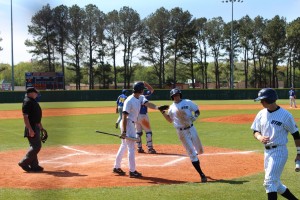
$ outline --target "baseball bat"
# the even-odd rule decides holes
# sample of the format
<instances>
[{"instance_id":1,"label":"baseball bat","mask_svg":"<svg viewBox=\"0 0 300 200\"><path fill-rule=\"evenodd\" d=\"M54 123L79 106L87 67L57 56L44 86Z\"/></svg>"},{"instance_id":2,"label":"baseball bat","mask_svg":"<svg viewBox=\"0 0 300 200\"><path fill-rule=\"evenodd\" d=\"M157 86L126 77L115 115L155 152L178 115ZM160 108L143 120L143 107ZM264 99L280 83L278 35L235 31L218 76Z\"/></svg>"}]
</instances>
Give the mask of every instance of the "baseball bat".
<instances>
[{"instance_id":1,"label":"baseball bat","mask_svg":"<svg viewBox=\"0 0 300 200\"><path fill-rule=\"evenodd\" d=\"M102 131L96 130L97 133L106 134L107 135L114 136L120 138L120 135L111 133L104 132ZM136 141L134 142L138 141L138 138L132 137L125 136L127 137L124 138L132 141Z\"/></svg>"}]
</instances>

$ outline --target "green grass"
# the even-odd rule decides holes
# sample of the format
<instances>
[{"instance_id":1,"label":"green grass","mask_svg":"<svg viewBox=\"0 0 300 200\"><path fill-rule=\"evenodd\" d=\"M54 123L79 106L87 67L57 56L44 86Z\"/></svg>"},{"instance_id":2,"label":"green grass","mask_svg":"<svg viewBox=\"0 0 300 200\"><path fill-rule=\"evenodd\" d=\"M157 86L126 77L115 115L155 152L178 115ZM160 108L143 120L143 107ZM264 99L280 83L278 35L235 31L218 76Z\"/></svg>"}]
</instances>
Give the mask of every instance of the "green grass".
<instances>
[{"instance_id":1,"label":"green grass","mask_svg":"<svg viewBox=\"0 0 300 200\"><path fill-rule=\"evenodd\" d=\"M263 186L263 172L255 175L229 180L222 180L205 184L193 183L166 185L156 185L144 187L124 187L81 189L56 189L42 190L20 189L0 188L0 199L29 199L64 199L68 200L79 199L130 199L135 200L145 199L149 200L168 199L177 200L197 199L222 200L245 199L250 200L267 199ZM99 130L118 133L114 127L117 114L95 114L93 115L50 117L43 118L43 124L49 133L49 138L43 147L66 145L118 144L119 140L113 137L96 134L94 130ZM256 150L263 154L263 147L253 137L250 129L251 123L234 125L217 123L205 122L200 122L195 124L204 146L212 146L228 148L240 150ZM28 148L28 143L23 137L23 119L9 119L0 121L0 151ZM173 125L164 120L160 113L156 112L149 113L154 137L154 144L180 144L175 131ZM300 191L298 187L300 181L299 174L295 174L294 167L295 149L293 139L289 135L289 158L282 177L282 182L288 186L293 193L300 197ZM41 103L42 108L101 107L115 106L115 102L69 102L65 103ZM211 117L241 114L256 114L257 110L224 110L222 111L201 111L200 119ZM255 102L246 100L244 101L194 101L200 105L211 104L251 104ZM21 104L0 104L0 110L15 110L20 109ZM300 112L297 110L290 110L295 118L300 118ZM170 101L154 101L154 103L161 104L170 104ZM289 102L281 100L285 104Z\"/></svg>"}]
</instances>

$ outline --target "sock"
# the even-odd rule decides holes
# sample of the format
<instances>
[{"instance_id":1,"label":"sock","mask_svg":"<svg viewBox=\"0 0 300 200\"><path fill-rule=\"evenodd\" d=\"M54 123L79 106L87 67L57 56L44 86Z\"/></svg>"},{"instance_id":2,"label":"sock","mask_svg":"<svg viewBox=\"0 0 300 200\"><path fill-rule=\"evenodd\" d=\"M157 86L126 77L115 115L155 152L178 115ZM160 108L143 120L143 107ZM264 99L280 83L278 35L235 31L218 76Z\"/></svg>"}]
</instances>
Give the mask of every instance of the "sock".
<instances>
[{"instance_id":1,"label":"sock","mask_svg":"<svg viewBox=\"0 0 300 200\"><path fill-rule=\"evenodd\" d=\"M291 191L287 188L285 192L282 194L281 195L287 199L292 200L299 200L290 192Z\"/></svg>"},{"instance_id":2,"label":"sock","mask_svg":"<svg viewBox=\"0 0 300 200\"><path fill-rule=\"evenodd\" d=\"M268 197L268 200L277 200L277 192L269 192L271 193L267 193Z\"/></svg>"},{"instance_id":3,"label":"sock","mask_svg":"<svg viewBox=\"0 0 300 200\"><path fill-rule=\"evenodd\" d=\"M199 160L197 161L192 162L192 163L194 167L200 175L200 176L204 175L203 171L201 169Z\"/></svg>"}]
</instances>

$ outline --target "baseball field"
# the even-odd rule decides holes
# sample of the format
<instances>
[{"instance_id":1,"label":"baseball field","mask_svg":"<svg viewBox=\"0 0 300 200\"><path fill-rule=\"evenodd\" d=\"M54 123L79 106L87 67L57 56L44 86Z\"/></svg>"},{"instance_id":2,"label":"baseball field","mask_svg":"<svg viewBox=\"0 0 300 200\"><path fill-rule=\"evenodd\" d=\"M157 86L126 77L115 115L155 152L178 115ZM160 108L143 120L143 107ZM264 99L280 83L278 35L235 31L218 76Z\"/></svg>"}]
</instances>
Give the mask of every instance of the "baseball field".
<instances>
[{"instance_id":1,"label":"baseball field","mask_svg":"<svg viewBox=\"0 0 300 200\"><path fill-rule=\"evenodd\" d=\"M129 199L134 200L145 199L149 200L166 199L178 200L195 199L223 200L244 199L250 200L267 199L262 183L264 178L263 165L263 146L253 138L250 126L257 112L262 108L260 104L249 100L223 101L193 101L199 105L201 114L195 125L204 146L204 154L199 156L202 167L208 178L208 183L201 183L200 178L193 167L176 134L174 127L164 119L158 111L153 111L149 113L153 136L153 141L157 154L136 154L136 160L137 170L143 173L143 178L138 179L128 178L128 167L127 154L123 159L122 169L126 172L126 176L116 176L112 171L114 161L120 142L119 138L101 134L94 132L98 130L113 133L120 133L115 127L115 122L118 116L115 112L115 102L70 102L40 103L43 110L43 126L49 132L49 137L39 154L40 165L44 167L44 173L26 173L17 164L27 151L29 143L23 137L24 125L21 112L21 104L0 104L0 199L112 199ZM299 199L300 195L299 185L300 181L300 174L294 171L294 160L296 151L292 136L290 134L288 146L289 157L282 176L282 181ZM289 108L289 101L283 99L278 101L279 105L290 111L299 125L300 116L299 109ZM172 101L151 101L157 105L170 104ZM143 144L145 144L145 135L143 135Z\"/></svg>"}]
</instances>

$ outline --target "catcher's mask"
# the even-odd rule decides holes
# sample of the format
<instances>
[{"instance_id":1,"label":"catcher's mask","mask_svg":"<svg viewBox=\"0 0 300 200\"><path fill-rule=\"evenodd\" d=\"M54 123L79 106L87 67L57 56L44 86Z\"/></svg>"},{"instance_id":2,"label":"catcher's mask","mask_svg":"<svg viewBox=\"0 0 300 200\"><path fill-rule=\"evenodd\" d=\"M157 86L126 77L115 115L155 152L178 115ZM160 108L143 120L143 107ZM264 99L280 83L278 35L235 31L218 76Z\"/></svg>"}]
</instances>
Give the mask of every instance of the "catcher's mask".
<instances>
[{"instance_id":1,"label":"catcher's mask","mask_svg":"<svg viewBox=\"0 0 300 200\"><path fill-rule=\"evenodd\" d=\"M182 94L180 90L176 88L172 89L170 92L170 96L172 100L174 100L173 96L176 94L180 94L180 98L182 98Z\"/></svg>"},{"instance_id":2,"label":"catcher's mask","mask_svg":"<svg viewBox=\"0 0 300 200\"><path fill-rule=\"evenodd\" d=\"M258 93L258 97L255 99L253 100L256 101L264 100L267 102L265 103L271 104L275 102L278 98L278 96L275 90L271 88L265 88L261 89Z\"/></svg>"},{"instance_id":3,"label":"catcher's mask","mask_svg":"<svg viewBox=\"0 0 300 200\"><path fill-rule=\"evenodd\" d=\"M143 91L145 88L144 83L142 82L136 82L135 84L134 82L133 89L133 93L143 93Z\"/></svg>"}]
</instances>

